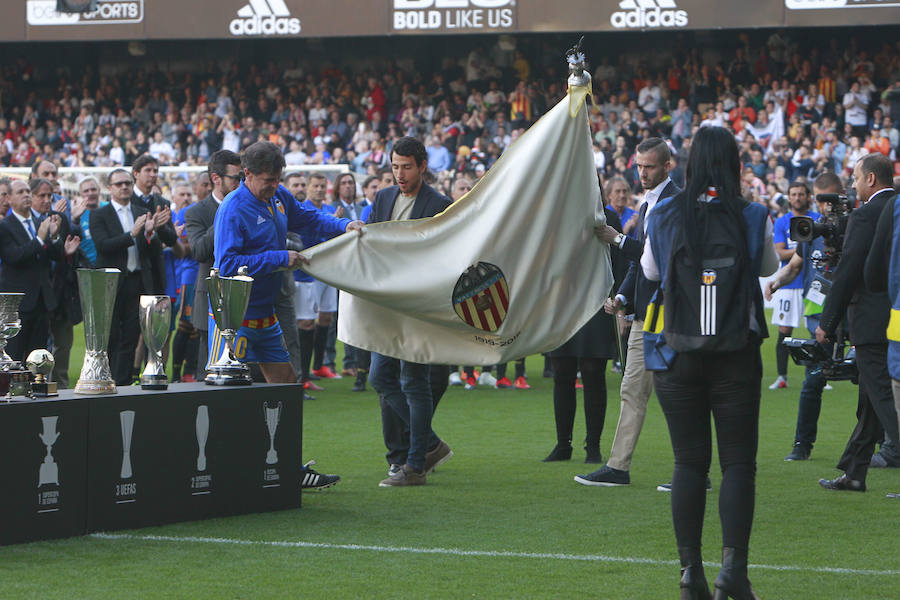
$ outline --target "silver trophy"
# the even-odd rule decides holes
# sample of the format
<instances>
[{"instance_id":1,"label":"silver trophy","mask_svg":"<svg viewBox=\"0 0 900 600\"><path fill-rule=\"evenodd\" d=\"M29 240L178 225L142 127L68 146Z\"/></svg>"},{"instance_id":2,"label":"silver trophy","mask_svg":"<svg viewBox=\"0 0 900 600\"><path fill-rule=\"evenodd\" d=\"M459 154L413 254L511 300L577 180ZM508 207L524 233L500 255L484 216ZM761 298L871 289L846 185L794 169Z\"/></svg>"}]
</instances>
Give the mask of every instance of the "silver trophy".
<instances>
[{"instance_id":1,"label":"silver trophy","mask_svg":"<svg viewBox=\"0 0 900 600\"><path fill-rule=\"evenodd\" d=\"M270 445L266 455L266 464L273 465L278 463L278 455L274 446L274 442L281 414L282 406L282 402L278 401L274 406L270 406L266 401L263 406L266 425L268 432Z\"/></svg>"},{"instance_id":2,"label":"silver trophy","mask_svg":"<svg viewBox=\"0 0 900 600\"><path fill-rule=\"evenodd\" d=\"M208 385L251 385L252 379L248 366L236 359L234 345L237 331L242 325L249 302L253 279L247 275L247 267L241 267L238 271L238 275L233 277L220 277L216 269L210 270L210 277L206 278L211 308L215 323L225 347L220 357L208 367L208 374L205 380Z\"/></svg>"},{"instance_id":3,"label":"silver trophy","mask_svg":"<svg viewBox=\"0 0 900 600\"><path fill-rule=\"evenodd\" d=\"M12 359L5 351L8 340L16 336L21 331L21 321L18 314L19 305L24 297L24 293L2 292L0 296L0 395L4 395L8 398L16 396L31 396L31 373L23 368L21 362Z\"/></svg>"},{"instance_id":4,"label":"silver trophy","mask_svg":"<svg viewBox=\"0 0 900 600\"><path fill-rule=\"evenodd\" d=\"M85 356L79 379L73 393L91 395L116 394L116 386L111 373L107 351L119 277L121 273L118 269L78 269L77 274L84 326L85 344Z\"/></svg>"},{"instance_id":5,"label":"silver trophy","mask_svg":"<svg viewBox=\"0 0 900 600\"><path fill-rule=\"evenodd\" d=\"M163 295L140 295L139 313L140 325L144 343L147 348L147 364L141 378L141 388L147 390L166 390L168 382L162 352L168 337L170 329L172 308L169 296Z\"/></svg>"}]
</instances>

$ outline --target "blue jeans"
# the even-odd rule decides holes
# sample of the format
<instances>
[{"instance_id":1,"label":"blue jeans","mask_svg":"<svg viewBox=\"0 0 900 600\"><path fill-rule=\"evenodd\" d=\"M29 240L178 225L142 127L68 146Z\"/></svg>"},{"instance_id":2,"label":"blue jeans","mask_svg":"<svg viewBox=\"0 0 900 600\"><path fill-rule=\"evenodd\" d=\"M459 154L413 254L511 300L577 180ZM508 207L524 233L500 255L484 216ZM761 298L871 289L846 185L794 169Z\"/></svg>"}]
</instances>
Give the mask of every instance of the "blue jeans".
<instances>
[{"instance_id":1,"label":"blue jeans","mask_svg":"<svg viewBox=\"0 0 900 600\"><path fill-rule=\"evenodd\" d=\"M438 445L439 439L431 427L433 412L432 394L430 384L429 365L405 361L372 352L369 380L374 389L380 394L384 402L409 428L409 447L406 461L416 472L424 469L426 451Z\"/></svg>"}]
</instances>

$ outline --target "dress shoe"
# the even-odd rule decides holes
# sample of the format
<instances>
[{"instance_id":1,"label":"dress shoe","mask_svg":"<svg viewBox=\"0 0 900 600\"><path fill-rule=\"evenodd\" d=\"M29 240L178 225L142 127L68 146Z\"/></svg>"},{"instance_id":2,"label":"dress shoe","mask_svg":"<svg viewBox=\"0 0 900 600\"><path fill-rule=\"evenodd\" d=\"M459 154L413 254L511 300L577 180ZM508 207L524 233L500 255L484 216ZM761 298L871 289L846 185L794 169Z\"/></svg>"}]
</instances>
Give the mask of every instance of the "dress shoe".
<instances>
[{"instance_id":1,"label":"dress shoe","mask_svg":"<svg viewBox=\"0 0 900 600\"><path fill-rule=\"evenodd\" d=\"M557 444L548 456L541 461L544 462L566 461L571 459L572 450L572 446L570 445Z\"/></svg>"},{"instance_id":2,"label":"dress shoe","mask_svg":"<svg viewBox=\"0 0 900 600\"><path fill-rule=\"evenodd\" d=\"M602 457L599 445L595 446L585 446L586 455L585 462L587 464L603 464Z\"/></svg>"},{"instance_id":3,"label":"dress shoe","mask_svg":"<svg viewBox=\"0 0 900 600\"><path fill-rule=\"evenodd\" d=\"M871 457L869 468L896 468L900 467L900 466L892 460L886 459L880 452L875 454Z\"/></svg>"},{"instance_id":4,"label":"dress shoe","mask_svg":"<svg viewBox=\"0 0 900 600\"><path fill-rule=\"evenodd\" d=\"M750 582L747 576L748 550L731 547L722 547L722 567L716 579L713 600L758 600L752 589Z\"/></svg>"},{"instance_id":5,"label":"dress shoe","mask_svg":"<svg viewBox=\"0 0 900 600\"><path fill-rule=\"evenodd\" d=\"M711 594L706 580L702 561L701 552L699 547L678 547L681 564L681 579L680 583L681 593L681 600L711 600Z\"/></svg>"},{"instance_id":6,"label":"dress shoe","mask_svg":"<svg viewBox=\"0 0 900 600\"><path fill-rule=\"evenodd\" d=\"M345 368L341 371L341 375L343 376L352 377L356 377L357 375L357 370L358 369L350 367L352 368Z\"/></svg>"},{"instance_id":7,"label":"dress shoe","mask_svg":"<svg viewBox=\"0 0 900 600\"><path fill-rule=\"evenodd\" d=\"M809 460L811 452L811 447L800 442L795 442L792 451L783 460L787 462Z\"/></svg>"},{"instance_id":8,"label":"dress shoe","mask_svg":"<svg viewBox=\"0 0 900 600\"><path fill-rule=\"evenodd\" d=\"M366 390L366 374L363 370L358 370L356 377L356 381L350 391L357 392L362 392Z\"/></svg>"},{"instance_id":9,"label":"dress shoe","mask_svg":"<svg viewBox=\"0 0 900 600\"><path fill-rule=\"evenodd\" d=\"M852 479L845 474L844 474L833 480L823 479L818 480L819 485L828 490L843 491L849 491L864 492L866 489L865 482Z\"/></svg>"}]
</instances>

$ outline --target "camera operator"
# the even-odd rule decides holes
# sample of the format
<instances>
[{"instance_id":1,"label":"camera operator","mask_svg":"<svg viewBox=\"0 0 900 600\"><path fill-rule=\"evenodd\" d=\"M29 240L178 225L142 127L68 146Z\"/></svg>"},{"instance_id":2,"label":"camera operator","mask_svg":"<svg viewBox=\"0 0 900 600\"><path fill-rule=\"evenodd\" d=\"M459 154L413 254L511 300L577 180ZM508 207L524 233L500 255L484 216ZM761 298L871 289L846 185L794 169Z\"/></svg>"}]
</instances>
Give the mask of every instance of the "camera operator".
<instances>
[{"instance_id":1,"label":"camera operator","mask_svg":"<svg viewBox=\"0 0 900 600\"><path fill-rule=\"evenodd\" d=\"M803 312L803 302L804 282L799 276L784 282L776 288L777 292L773 295L776 305L772 317L772 324L778 326L778 341L776 348L777 379L769 386L770 390L787 388L788 349L782 343L785 337L791 336L794 329L800 326ZM774 222L774 234L775 248L784 269L795 255L797 244L796 240L792 240L789 234L791 219L795 217L808 216L816 221L820 215L810 211L811 201L809 188L803 181L797 180L790 184L788 192L790 211Z\"/></svg>"},{"instance_id":2,"label":"camera operator","mask_svg":"<svg viewBox=\"0 0 900 600\"><path fill-rule=\"evenodd\" d=\"M803 313L811 336L815 335L822 309L822 296L830 275L826 271L827 266L818 260L825 254L825 240L820 236L809 242L799 243L789 261L766 286L765 295L767 300L771 300L775 292L798 277L802 283ZM824 373L818 368L807 366L805 379L800 392L795 437L792 451L785 457L784 461L808 460L817 436L817 423L821 408L822 391L827 383ZM817 197L822 194L843 194L843 187L838 176L832 172L825 172L814 181L813 189ZM824 217L830 208L825 201L819 204L820 212ZM795 193L801 190L792 185L791 192ZM805 184L801 184L801 189L806 190Z\"/></svg>"},{"instance_id":3,"label":"camera operator","mask_svg":"<svg viewBox=\"0 0 900 600\"><path fill-rule=\"evenodd\" d=\"M898 424L887 367L887 342L886 331L890 313L890 301L886 292L872 292L866 289L863 279L863 267L872 244L879 216L895 195L891 187L891 163L887 157L878 153L865 156L856 163L853 173L853 183L862 206L850 215L841 256L829 294L826 299L816 336L818 342L834 341L836 328L847 312L850 340L855 345L859 373L858 421L837 467L845 473L833 480L820 479L819 484L826 489L848 491L866 491L865 480L876 443L884 432L886 438L881 450L885 460L899 460L885 454L888 440L893 443L892 451L897 452Z\"/></svg>"},{"instance_id":4,"label":"camera operator","mask_svg":"<svg viewBox=\"0 0 900 600\"><path fill-rule=\"evenodd\" d=\"M900 205L896 195L888 202L879 219L874 240L865 265L865 281L868 288L874 292L887 291L892 304L891 313L887 331L888 343L888 370L891 377L895 408L900 420L900 263L895 259L900 257ZM900 493L887 494L889 498L900 498Z\"/></svg>"}]
</instances>

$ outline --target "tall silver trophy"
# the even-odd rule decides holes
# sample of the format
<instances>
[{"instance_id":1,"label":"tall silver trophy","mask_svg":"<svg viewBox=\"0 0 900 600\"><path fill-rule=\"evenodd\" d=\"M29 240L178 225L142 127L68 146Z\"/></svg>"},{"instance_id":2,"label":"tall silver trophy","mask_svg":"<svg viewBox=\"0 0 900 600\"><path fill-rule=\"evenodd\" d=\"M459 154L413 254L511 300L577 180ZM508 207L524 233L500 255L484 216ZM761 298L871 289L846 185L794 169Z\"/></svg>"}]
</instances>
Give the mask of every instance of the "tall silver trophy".
<instances>
[{"instance_id":1,"label":"tall silver trophy","mask_svg":"<svg viewBox=\"0 0 900 600\"><path fill-rule=\"evenodd\" d=\"M0 395L4 395L8 398L15 396L31 396L31 373L22 367L22 363L11 358L5 351L8 340L16 336L21 331L21 321L18 314L19 305L24 297L24 293L2 292L0 296Z\"/></svg>"},{"instance_id":2,"label":"tall silver trophy","mask_svg":"<svg viewBox=\"0 0 900 600\"><path fill-rule=\"evenodd\" d=\"M208 385L228 386L233 385L251 385L252 379L248 366L238 360L235 355L235 337L243 322L249 302L253 279L247 275L247 267L241 267L235 277L220 277L216 269L210 270L210 276L206 279L211 307L216 326L225 345L218 359L210 352L210 359L215 361L208 368L208 373L205 380Z\"/></svg>"},{"instance_id":3,"label":"tall silver trophy","mask_svg":"<svg viewBox=\"0 0 900 600\"><path fill-rule=\"evenodd\" d=\"M170 296L162 295L140 295L139 313L140 325L144 343L147 348L147 363L141 378L141 388L147 390L167 390L168 383L162 351L165 345L170 330L172 310Z\"/></svg>"},{"instance_id":4,"label":"tall silver trophy","mask_svg":"<svg viewBox=\"0 0 900 600\"><path fill-rule=\"evenodd\" d=\"M85 344L85 356L79 379L73 393L89 395L116 394L116 386L111 373L107 351L119 277L121 273L118 269L78 269L77 274L84 326Z\"/></svg>"}]
</instances>

